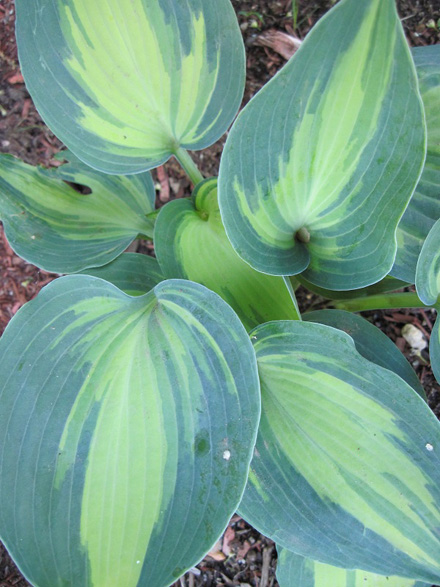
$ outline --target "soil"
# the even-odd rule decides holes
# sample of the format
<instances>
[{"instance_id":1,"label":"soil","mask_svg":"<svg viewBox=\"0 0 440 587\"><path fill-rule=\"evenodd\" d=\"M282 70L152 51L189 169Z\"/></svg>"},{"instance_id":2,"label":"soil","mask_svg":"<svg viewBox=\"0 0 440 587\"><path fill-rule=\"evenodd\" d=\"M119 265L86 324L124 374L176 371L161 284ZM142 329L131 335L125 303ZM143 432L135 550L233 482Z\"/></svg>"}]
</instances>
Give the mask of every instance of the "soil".
<instances>
[{"instance_id":1,"label":"soil","mask_svg":"<svg viewBox=\"0 0 440 587\"><path fill-rule=\"evenodd\" d=\"M25 88L18 64L14 33L14 0L0 0L0 151L12 154L31 164L58 165L54 156L63 146L40 119ZM285 61L281 54L264 45L263 34L279 30L303 38L312 26L335 2L328 0L231 0L237 13L247 49L247 81L243 105L284 65ZM175 587L205 587L224 586L273 587L278 585L275 578L276 552L272 542L259 534L238 517L234 516L223 538L206 558L191 572L175 584ZM22 304L34 297L43 286L56 277L27 264L14 254L7 242L0 224L0 333ZM440 418L440 388L434 379L426 356L419 357L413 354L402 335L402 326L411 322L429 339L435 316L433 311L402 310L390 312L371 312L363 314L393 339L413 365L428 395L429 402L436 415ZM398 7L409 43L413 46L440 43L440 0L398 0ZM160 206L170 199L189 195L190 183L177 164L171 161L157 170L154 175L158 187L157 202ZM0 587L23 587L27 584L0 543ZM194 156L205 175L216 175L225 136L218 143ZM300 303L304 309L319 306L322 300L305 291L300 291ZM296 5L298 10L295 24L292 10Z\"/></svg>"}]
</instances>

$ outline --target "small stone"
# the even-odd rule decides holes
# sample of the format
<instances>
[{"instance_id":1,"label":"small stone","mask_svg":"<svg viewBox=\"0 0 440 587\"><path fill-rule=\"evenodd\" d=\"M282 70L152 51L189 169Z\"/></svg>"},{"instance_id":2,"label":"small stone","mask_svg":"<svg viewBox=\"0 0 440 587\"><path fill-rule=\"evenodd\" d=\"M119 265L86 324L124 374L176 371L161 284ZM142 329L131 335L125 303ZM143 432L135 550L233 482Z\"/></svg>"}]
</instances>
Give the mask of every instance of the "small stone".
<instances>
[{"instance_id":1,"label":"small stone","mask_svg":"<svg viewBox=\"0 0 440 587\"><path fill-rule=\"evenodd\" d=\"M406 324L402 329L401 333L403 337L407 342L413 351L417 353L423 350L427 347L427 342L422 331L412 324Z\"/></svg>"}]
</instances>

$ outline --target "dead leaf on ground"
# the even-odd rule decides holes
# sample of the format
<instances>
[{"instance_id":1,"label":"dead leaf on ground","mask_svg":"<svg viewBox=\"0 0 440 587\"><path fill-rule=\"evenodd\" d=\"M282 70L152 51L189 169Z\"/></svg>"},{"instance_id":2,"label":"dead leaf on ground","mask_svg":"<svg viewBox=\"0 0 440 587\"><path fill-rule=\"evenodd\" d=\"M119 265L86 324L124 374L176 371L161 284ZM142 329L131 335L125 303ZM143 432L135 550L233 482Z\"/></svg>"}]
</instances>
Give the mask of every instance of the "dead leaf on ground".
<instances>
[{"instance_id":1,"label":"dead leaf on ground","mask_svg":"<svg viewBox=\"0 0 440 587\"><path fill-rule=\"evenodd\" d=\"M279 54L287 60L289 60L301 45L302 41L298 38L281 31L271 29L259 35L255 41L255 44L265 47L269 47L274 51Z\"/></svg>"},{"instance_id":2,"label":"dead leaf on ground","mask_svg":"<svg viewBox=\"0 0 440 587\"><path fill-rule=\"evenodd\" d=\"M230 556L230 555L232 551L231 545L234 540L235 540L236 536L235 537L235 532L231 526L228 526L228 527L225 532L223 537L222 550L226 557Z\"/></svg>"}]
</instances>

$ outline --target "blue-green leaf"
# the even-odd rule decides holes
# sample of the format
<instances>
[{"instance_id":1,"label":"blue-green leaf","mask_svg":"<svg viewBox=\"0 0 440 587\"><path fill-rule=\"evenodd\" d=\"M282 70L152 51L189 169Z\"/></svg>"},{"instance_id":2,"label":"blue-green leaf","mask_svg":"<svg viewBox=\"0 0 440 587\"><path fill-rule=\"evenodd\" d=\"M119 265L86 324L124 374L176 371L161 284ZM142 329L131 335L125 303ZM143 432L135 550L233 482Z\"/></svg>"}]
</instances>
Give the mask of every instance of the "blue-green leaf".
<instances>
[{"instance_id":1,"label":"blue-green leaf","mask_svg":"<svg viewBox=\"0 0 440 587\"><path fill-rule=\"evenodd\" d=\"M258 270L275 275L292 275L304 272L305 278L318 286L333 290L357 289L375 283L390 272L396 253L396 229L419 179L425 158L425 122L415 69L393 0L341 0L315 27L289 62L242 111L228 136L220 168L219 185L220 207L227 234L239 255Z\"/></svg>"},{"instance_id":2,"label":"blue-green leaf","mask_svg":"<svg viewBox=\"0 0 440 587\"><path fill-rule=\"evenodd\" d=\"M262 393L262 416L247 488L240 506L240 514L256 528L285 548L327 564L385 575L395 575L429 582L438 582L440 578L440 424L422 398L396 374L364 359L356 350L352 339L341 331L320 324L292 321L270 323L258 327L251 333L256 353Z\"/></svg>"},{"instance_id":3,"label":"blue-green leaf","mask_svg":"<svg viewBox=\"0 0 440 587\"><path fill-rule=\"evenodd\" d=\"M280 587L426 587L426 583L423 583L402 577L379 575L357 570L348 570L324 564L296 554L286 549L278 548L277 577Z\"/></svg>"},{"instance_id":4,"label":"blue-green leaf","mask_svg":"<svg viewBox=\"0 0 440 587\"><path fill-rule=\"evenodd\" d=\"M347 333L354 341L357 351L366 359L394 372L404 379L420 396L426 400L426 394L414 370L411 365L393 342L378 328L359 315L341 310L321 310L307 313L303 315L304 320L328 325Z\"/></svg>"},{"instance_id":5,"label":"blue-green leaf","mask_svg":"<svg viewBox=\"0 0 440 587\"><path fill-rule=\"evenodd\" d=\"M416 278L415 282L418 295L424 304L429 305L427 306L436 304L440 291L440 218L432 227L423 244L417 264L416 269Z\"/></svg>"},{"instance_id":6,"label":"blue-green leaf","mask_svg":"<svg viewBox=\"0 0 440 587\"><path fill-rule=\"evenodd\" d=\"M215 294L200 285L181 280L165 281L141 297L130 297L102 279L82 275L64 277L52 283L15 315L0 341L0 495L0 537L26 577L38 587L84 586L166 587L201 559L222 533L239 502L245 486L259 419L260 401L255 356L248 335L233 311Z\"/></svg>"},{"instance_id":7,"label":"blue-green leaf","mask_svg":"<svg viewBox=\"0 0 440 587\"><path fill-rule=\"evenodd\" d=\"M421 93L424 104L428 135L427 156L423 172L414 194L404 215L398 227L397 236L398 248L395 263L392 270L392 275L414 284L417 261L424 241L435 222L440 218L440 67L440 45L414 48L412 51L418 74Z\"/></svg>"},{"instance_id":8,"label":"blue-green leaf","mask_svg":"<svg viewBox=\"0 0 440 587\"><path fill-rule=\"evenodd\" d=\"M95 0L88 2L80 0L16 0L18 51L26 85L42 117L55 134L79 157L93 167L111 173L130 173L148 170L165 161L180 148L201 149L215 142L226 130L238 110L244 88L245 58L242 38L230 0Z\"/></svg>"},{"instance_id":9,"label":"blue-green leaf","mask_svg":"<svg viewBox=\"0 0 440 587\"><path fill-rule=\"evenodd\" d=\"M112 262L107 265L101 267L86 269L80 273L101 278L113 284L127 294L133 296L138 295L142 295L148 292L165 279L165 278L156 259L147 255L136 253L124 253Z\"/></svg>"},{"instance_id":10,"label":"blue-green leaf","mask_svg":"<svg viewBox=\"0 0 440 587\"><path fill-rule=\"evenodd\" d=\"M45 270L60 273L71 273L90 267L105 265L122 253L139 233L149 237L153 234L154 222L145 216L154 210L155 196L154 186L149 173L132 176L111 176L98 172L83 164L71 153L63 152L62 157L67 159L67 163L55 169L49 170L28 165L7 155L0 156L0 216L5 226L5 233L14 251L27 261ZM66 182L83 185L90 189L92 193L85 195L80 193Z\"/></svg>"}]
</instances>

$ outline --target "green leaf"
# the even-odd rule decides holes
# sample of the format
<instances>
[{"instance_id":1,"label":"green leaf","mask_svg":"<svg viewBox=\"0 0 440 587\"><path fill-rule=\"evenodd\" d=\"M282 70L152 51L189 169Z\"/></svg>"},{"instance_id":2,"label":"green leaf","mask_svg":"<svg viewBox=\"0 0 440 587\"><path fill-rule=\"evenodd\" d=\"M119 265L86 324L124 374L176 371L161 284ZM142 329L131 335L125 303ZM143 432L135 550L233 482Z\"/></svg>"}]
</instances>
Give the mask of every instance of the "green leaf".
<instances>
[{"instance_id":1,"label":"green leaf","mask_svg":"<svg viewBox=\"0 0 440 587\"><path fill-rule=\"evenodd\" d=\"M427 156L423 173L408 207L403 216L398 228L397 235L398 248L395 263L392 270L392 274L397 277L413 283L415 279L416 265L423 243L433 225L440 217L440 61L440 44L412 49L418 75L421 93L424 104L428 135Z\"/></svg>"},{"instance_id":2,"label":"green leaf","mask_svg":"<svg viewBox=\"0 0 440 587\"><path fill-rule=\"evenodd\" d=\"M324 325L292 321L270 323L256 328L251 334L256 353L262 392L262 416L247 488L240 506L240 513L250 524L285 548L327 564L388 575L395 575L436 583L440 578L440 424L425 402L397 375L370 362L359 355L351 338L343 332Z\"/></svg>"},{"instance_id":3,"label":"green leaf","mask_svg":"<svg viewBox=\"0 0 440 587\"><path fill-rule=\"evenodd\" d=\"M437 303L440 292L440 219L435 222L424 242L419 256L416 268L416 286L417 294L424 304L433 306ZM437 304L437 318L429 342L429 350L432 370L434 375L438 382L440 382L440 323L438 313L439 307Z\"/></svg>"},{"instance_id":4,"label":"green leaf","mask_svg":"<svg viewBox=\"0 0 440 587\"><path fill-rule=\"evenodd\" d=\"M433 330L432 329L429 345L429 350L432 370L437 382L440 382L440 322L437 314L437 318Z\"/></svg>"},{"instance_id":5,"label":"green leaf","mask_svg":"<svg viewBox=\"0 0 440 587\"><path fill-rule=\"evenodd\" d=\"M233 311L215 294L200 285L180 280L165 281L142 297L130 297L103 280L82 275L64 277L51 284L15 315L0 341L0 500L0 536L25 576L35 585L55 587L64 585L165 587L199 561L220 536L241 498L254 445L260 411L259 388L255 357L248 335Z\"/></svg>"},{"instance_id":6,"label":"green leaf","mask_svg":"<svg viewBox=\"0 0 440 587\"><path fill-rule=\"evenodd\" d=\"M243 42L236 18L229 0L184 0L111 0L91 3L77 0L16 0L17 38L20 62L27 87L42 117L55 134L79 157L93 167L111 173L132 173L147 170L164 162L181 147L188 149L201 149L213 143L224 133L236 114L243 94L245 65Z\"/></svg>"},{"instance_id":7,"label":"green leaf","mask_svg":"<svg viewBox=\"0 0 440 587\"><path fill-rule=\"evenodd\" d=\"M440 295L440 218L434 225L427 236L420 253L416 268L416 281L415 281L417 293L423 303L429 306L436 304L438 296Z\"/></svg>"},{"instance_id":8,"label":"green leaf","mask_svg":"<svg viewBox=\"0 0 440 587\"><path fill-rule=\"evenodd\" d=\"M337 291L321 288L311 283L301 275L296 276L292 276L290 280L297 280L309 290L325 298L333 300L340 300L364 297L384 293L390 292L401 289L412 284L397 279L388 275L380 281L367 287L354 290Z\"/></svg>"},{"instance_id":9,"label":"green leaf","mask_svg":"<svg viewBox=\"0 0 440 587\"><path fill-rule=\"evenodd\" d=\"M426 583L423 583L402 577L379 575L357 570L348 570L324 564L296 554L286 549L278 548L277 577L280 587L403 587L426 587Z\"/></svg>"},{"instance_id":10,"label":"green leaf","mask_svg":"<svg viewBox=\"0 0 440 587\"><path fill-rule=\"evenodd\" d=\"M426 400L426 394L414 370L411 365L397 347L381 330L359 315L341 310L320 310L304 314L303 320L327 325L346 332L354 341L357 352L368 360L397 374L409 384L422 398Z\"/></svg>"},{"instance_id":11,"label":"green leaf","mask_svg":"<svg viewBox=\"0 0 440 587\"><path fill-rule=\"evenodd\" d=\"M166 277L177 277L199 282L217 293L233 308L248 330L264 322L280 319L299 319L299 313L295 305L295 297L292 290L291 294L282 277L269 276L258 272L252 268L236 254L227 237L221 220L217 198L217 180L213 178L201 183L194 192L192 201L180 199L169 203L161 209L157 220L155 232L155 251L161 267Z\"/></svg>"},{"instance_id":12,"label":"green leaf","mask_svg":"<svg viewBox=\"0 0 440 587\"><path fill-rule=\"evenodd\" d=\"M165 279L158 263L155 258L143 254L135 253L124 253L108 265L96 268L87 269L81 272L83 274L98 277L111 283L120 289L125 293L132 296L142 295L148 292Z\"/></svg>"},{"instance_id":13,"label":"green leaf","mask_svg":"<svg viewBox=\"0 0 440 587\"><path fill-rule=\"evenodd\" d=\"M321 287L334 290L358 289L378 281L391 270L396 252L395 231L419 178L425 157L425 124L415 69L393 0L341 0L316 26L287 65L260 92L241 113L229 135L220 167L219 188L220 207L227 234L239 255L258 270L276 275L293 275L304 271L306 279Z\"/></svg>"},{"instance_id":14,"label":"green leaf","mask_svg":"<svg viewBox=\"0 0 440 587\"><path fill-rule=\"evenodd\" d=\"M155 192L151 176L147 173L129 177L104 175L81 163L71 153L63 152L62 156L69 162L53 170L30 166L8 155L0 156L0 213L8 240L16 253L27 261L45 270L60 273L71 273L90 267L107 264L123 252L139 233L147 236L152 234L154 223L145 216L154 210ZM86 186L92 190L91 194L83 195L65 181Z\"/></svg>"}]
</instances>

